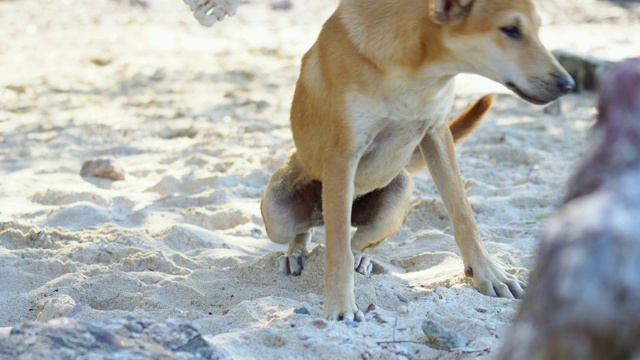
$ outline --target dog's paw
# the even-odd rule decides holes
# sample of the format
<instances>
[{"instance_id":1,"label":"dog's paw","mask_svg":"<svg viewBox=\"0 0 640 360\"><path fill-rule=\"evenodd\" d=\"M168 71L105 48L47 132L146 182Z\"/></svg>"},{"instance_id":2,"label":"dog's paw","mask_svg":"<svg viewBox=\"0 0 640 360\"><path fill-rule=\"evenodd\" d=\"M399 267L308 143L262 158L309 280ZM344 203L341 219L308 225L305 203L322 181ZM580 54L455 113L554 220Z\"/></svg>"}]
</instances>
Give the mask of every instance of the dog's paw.
<instances>
[{"instance_id":1,"label":"dog's paw","mask_svg":"<svg viewBox=\"0 0 640 360\"><path fill-rule=\"evenodd\" d=\"M346 310L336 307L327 305L325 312L325 319L332 321L354 321L361 322L365 320L364 313L360 310L359 310L355 304L351 306L348 306Z\"/></svg>"},{"instance_id":2,"label":"dog's paw","mask_svg":"<svg viewBox=\"0 0 640 360\"><path fill-rule=\"evenodd\" d=\"M365 275L370 275L373 269L373 265L369 257L359 252L353 252L354 258L354 270L358 273Z\"/></svg>"},{"instance_id":3,"label":"dog's paw","mask_svg":"<svg viewBox=\"0 0 640 360\"><path fill-rule=\"evenodd\" d=\"M279 272L283 273L286 275L291 275L296 276L300 275L303 268L304 263L307 257L303 255L284 255L277 258L276 262L276 266Z\"/></svg>"},{"instance_id":4,"label":"dog's paw","mask_svg":"<svg viewBox=\"0 0 640 360\"><path fill-rule=\"evenodd\" d=\"M524 291L525 285L518 280L515 276L507 272L497 263L491 259L485 259L474 266L465 266L465 275L471 278L475 286L482 294L495 297L500 297L512 299L520 299L524 297Z\"/></svg>"}]
</instances>

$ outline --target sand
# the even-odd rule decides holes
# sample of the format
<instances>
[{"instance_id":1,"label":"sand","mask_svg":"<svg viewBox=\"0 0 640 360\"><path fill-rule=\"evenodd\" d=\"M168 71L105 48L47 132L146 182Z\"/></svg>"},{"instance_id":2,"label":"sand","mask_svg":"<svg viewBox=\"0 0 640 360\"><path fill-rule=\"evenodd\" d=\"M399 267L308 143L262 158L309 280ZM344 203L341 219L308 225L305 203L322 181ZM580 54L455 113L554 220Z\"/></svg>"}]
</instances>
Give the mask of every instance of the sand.
<instances>
[{"instance_id":1,"label":"sand","mask_svg":"<svg viewBox=\"0 0 640 360\"><path fill-rule=\"evenodd\" d=\"M475 352L464 356L492 359L521 302L482 296L465 279L448 216L427 172L416 174L412 208L401 230L370 253L375 263L373 276L356 275L356 300L360 308L376 307L358 327L322 320L324 257L323 229L316 230L311 254L301 277L289 277L275 271L275 260L286 248L267 239L258 206L269 175L281 164L292 145L287 116L301 56L313 42L323 22L333 10L337 1L299 0L289 11L274 11L266 0L242 4L237 15L209 28L200 27L180 0L154 0L145 9L140 2L94 1L1 1L0 75L0 337L6 336L15 324L30 321L45 322L63 315L80 321L102 320L131 315L158 321L184 318L200 325L224 359L279 358L302 359L334 358L357 359L458 359L462 352L439 351L424 345L421 323L430 318L458 332ZM595 119L594 94L573 94L562 98L559 114L523 102L498 85L466 75L459 80L454 114L488 91L499 91L495 108L484 124L457 150L462 176L488 250L523 281L534 265L538 233L563 196L565 182L587 145L584 137ZM544 2L546 24L542 37L550 46L615 59L640 53L640 44L631 35L640 33L637 9L629 13L605 1ZM127 172L124 182L79 176L84 160L110 156ZM310 315L293 313L304 306Z\"/></svg>"}]
</instances>

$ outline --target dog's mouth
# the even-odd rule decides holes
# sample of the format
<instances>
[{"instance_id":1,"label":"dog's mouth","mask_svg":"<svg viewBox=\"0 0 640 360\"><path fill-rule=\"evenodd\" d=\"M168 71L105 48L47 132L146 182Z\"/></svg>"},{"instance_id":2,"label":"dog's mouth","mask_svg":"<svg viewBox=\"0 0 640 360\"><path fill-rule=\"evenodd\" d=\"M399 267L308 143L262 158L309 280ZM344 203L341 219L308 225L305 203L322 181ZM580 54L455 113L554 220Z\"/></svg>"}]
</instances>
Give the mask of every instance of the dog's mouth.
<instances>
[{"instance_id":1,"label":"dog's mouth","mask_svg":"<svg viewBox=\"0 0 640 360\"><path fill-rule=\"evenodd\" d=\"M506 81L505 86L512 91L517 95L526 101L538 105L543 105L547 104L553 100L542 99L536 98L529 95L524 92L513 83L511 82L507 82Z\"/></svg>"}]
</instances>

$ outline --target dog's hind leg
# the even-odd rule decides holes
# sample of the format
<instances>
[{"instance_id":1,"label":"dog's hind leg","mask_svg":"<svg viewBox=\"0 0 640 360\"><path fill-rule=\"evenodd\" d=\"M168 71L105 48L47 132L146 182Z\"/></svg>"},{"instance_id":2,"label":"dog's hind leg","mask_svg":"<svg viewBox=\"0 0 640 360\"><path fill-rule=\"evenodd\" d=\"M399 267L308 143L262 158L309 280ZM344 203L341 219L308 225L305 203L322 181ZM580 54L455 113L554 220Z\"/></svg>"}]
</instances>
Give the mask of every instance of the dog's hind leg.
<instances>
[{"instance_id":1,"label":"dog's hind leg","mask_svg":"<svg viewBox=\"0 0 640 360\"><path fill-rule=\"evenodd\" d=\"M276 266L279 271L287 275L299 276L304 266L304 263L308 256L308 251L307 247L311 237L312 230L310 228L308 231L296 235L293 240L289 243L289 247L287 253L279 257L276 261Z\"/></svg>"},{"instance_id":2,"label":"dog's hind leg","mask_svg":"<svg viewBox=\"0 0 640 360\"><path fill-rule=\"evenodd\" d=\"M274 173L270 179L262 199L261 210L268 236L273 241L280 244L290 244L287 253L276 260L276 267L283 273L296 276L300 274L308 253L307 246L311 237L312 227L322 225L321 196L321 182L310 180L304 173L300 166L295 152L292 152L282 167Z\"/></svg>"},{"instance_id":3,"label":"dog's hind leg","mask_svg":"<svg viewBox=\"0 0 640 360\"><path fill-rule=\"evenodd\" d=\"M360 197L354 202L352 210L352 225L358 228L351 241L351 247L354 254L354 267L356 272L366 275L370 274L372 267L370 260L367 256L362 254L367 249L375 247L398 230L402 224L409 204L413 185L412 177L404 170L384 188L376 190Z\"/></svg>"}]
</instances>

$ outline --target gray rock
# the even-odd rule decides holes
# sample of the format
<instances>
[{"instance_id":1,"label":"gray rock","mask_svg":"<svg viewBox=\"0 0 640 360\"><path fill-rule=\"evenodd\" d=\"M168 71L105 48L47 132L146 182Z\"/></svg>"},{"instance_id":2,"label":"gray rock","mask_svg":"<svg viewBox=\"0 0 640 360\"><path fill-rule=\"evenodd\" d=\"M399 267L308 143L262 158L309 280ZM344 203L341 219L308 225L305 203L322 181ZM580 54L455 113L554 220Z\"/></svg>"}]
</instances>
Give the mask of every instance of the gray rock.
<instances>
[{"instance_id":1,"label":"gray rock","mask_svg":"<svg viewBox=\"0 0 640 360\"><path fill-rule=\"evenodd\" d=\"M293 5L292 1L288 0L279 0L275 1L272 1L271 6L272 10L275 10L284 11L292 9Z\"/></svg>"},{"instance_id":2,"label":"gray rock","mask_svg":"<svg viewBox=\"0 0 640 360\"><path fill-rule=\"evenodd\" d=\"M302 307L294 310L294 313L298 314L309 315L310 313L310 312L306 307Z\"/></svg>"},{"instance_id":3,"label":"gray rock","mask_svg":"<svg viewBox=\"0 0 640 360\"><path fill-rule=\"evenodd\" d=\"M596 89L598 74L611 66L613 62L586 55L582 55L563 50L554 50L553 53L561 64L574 79L576 83L576 92L592 91Z\"/></svg>"},{"instance_id":4,"label":"gray rock","mask_svg":"<svg viewBox=\"0 0 640 360\"><path fill-rule=\"evenodd\" d=\"M351 320L347 320L346 319L345 324L350 327L355 328L359 327L359 324L356 322Z\"/></svg>"},{"instance_id":5,"label":"gray rock","mask_svg":"<svg viewBox=\"0 0 640 360\"><path fill-rule=\"evenodd\" d=\"M213 360L218 358L216 350L200 332L197 324L185 321L176 321L156 322L128 317L102 321L80 322L67 318L54 319L46 323L25 323L15 326L7 337L0 337L0 359L11 358L55 359L74 359L90 357L96 359L112 358L133 359L154 359L158 358L194 360L199 359Z\"/></svg>"},{"instance_id":6,"label":"gray rock","mask_svg":"<svg viewBox=\"0 0 640 360\"><path fill-rule=\"evenodd\" d=\"M433 320L425 320L422 325L422 329L427 338L427 343L432 347L443 350L452 350L452 349L465 347L466 343L462 337L457 333L446 328L438 322Z\"/></svg>"}]
</instances>

